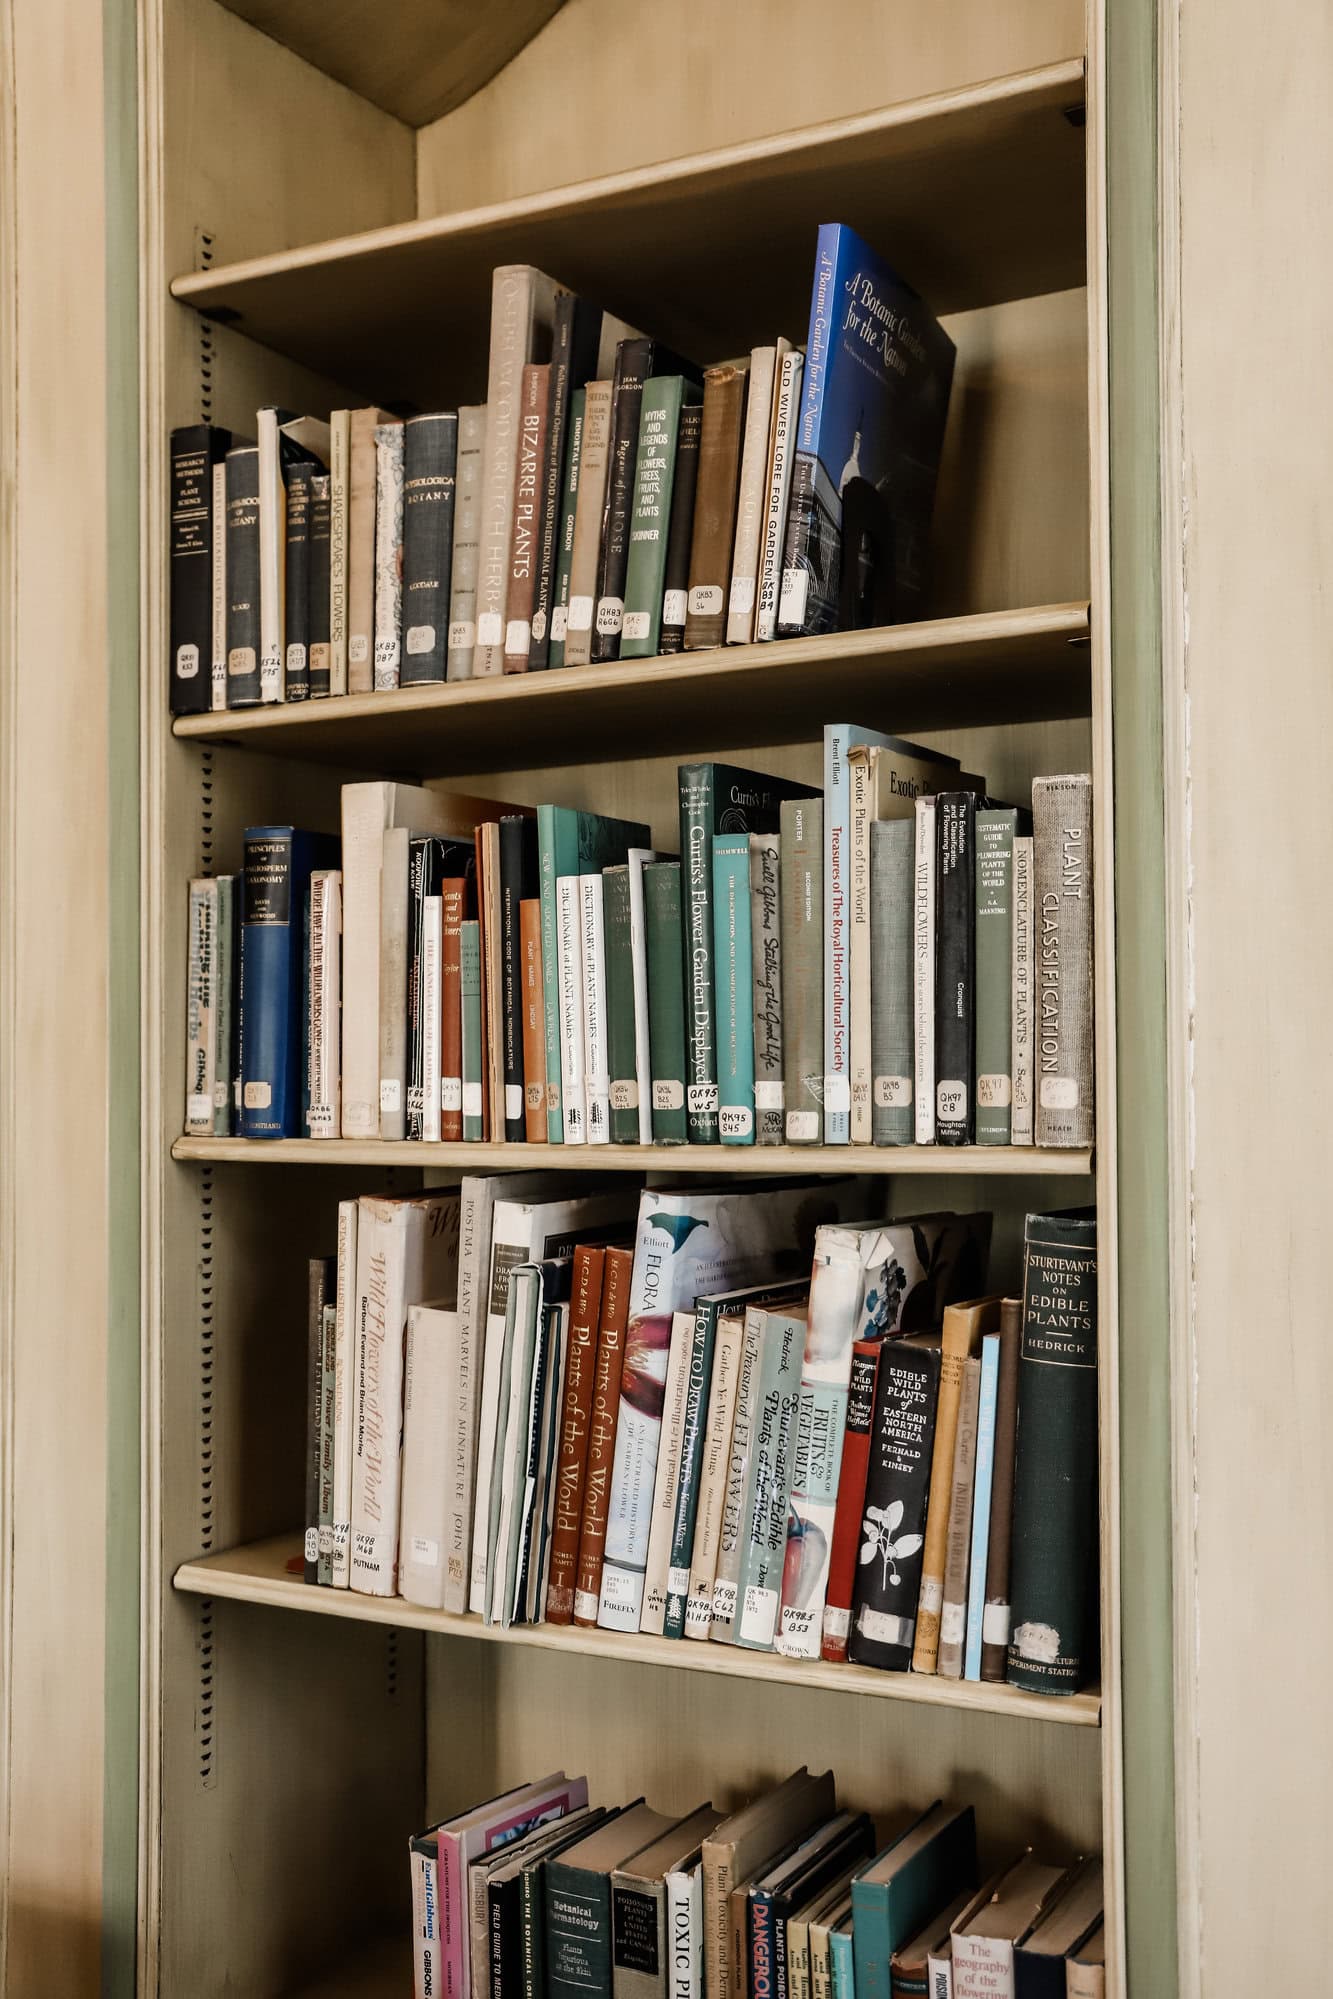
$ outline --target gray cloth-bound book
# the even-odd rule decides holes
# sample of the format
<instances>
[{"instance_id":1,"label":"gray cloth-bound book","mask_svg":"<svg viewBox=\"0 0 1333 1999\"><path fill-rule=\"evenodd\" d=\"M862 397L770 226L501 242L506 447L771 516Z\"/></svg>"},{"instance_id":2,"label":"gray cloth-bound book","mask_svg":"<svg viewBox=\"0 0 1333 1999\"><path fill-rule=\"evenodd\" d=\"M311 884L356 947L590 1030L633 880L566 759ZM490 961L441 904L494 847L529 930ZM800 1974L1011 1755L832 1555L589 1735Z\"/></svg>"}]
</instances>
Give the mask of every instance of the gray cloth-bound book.
<instances>
[{"instance_id":1,"label":"gray cloth-bound book","mask_svg":"<svg viewBox=\"0 0 1333 1999\"><path fill-rule=\"evenodd\" d=\"M914 818L876 821L871 826L871 998L872 1142L877 1145L912 1144L914 1135L913 1094L913 904L915 833Z\"/></svg>"},{"instance_id":2,"label":"gray cloth-bound book","mask_svg":"<svg viewBox=\"0 0 1333 1999\"><path fill-rule=\"evenodd\" d=\"M1091 777L1080 774L1043 777L1033 783L1036 1070L1036 1143L1040 1146L1079 1148L1093 1142L1093 853Z\"/></svg>"},{"instance_id":3,"label":"gray cloth-bound book","mask_svg":"<svg viewBox=\"0 0 1333 1999\"><path fill-rule=\"evenodd\" d=\"M780 875L780 840L776 834L750 833L750 863L756 1134L757 1144L782 1144L784 1129L781 968Z\"/></svg>"}]
</instances>

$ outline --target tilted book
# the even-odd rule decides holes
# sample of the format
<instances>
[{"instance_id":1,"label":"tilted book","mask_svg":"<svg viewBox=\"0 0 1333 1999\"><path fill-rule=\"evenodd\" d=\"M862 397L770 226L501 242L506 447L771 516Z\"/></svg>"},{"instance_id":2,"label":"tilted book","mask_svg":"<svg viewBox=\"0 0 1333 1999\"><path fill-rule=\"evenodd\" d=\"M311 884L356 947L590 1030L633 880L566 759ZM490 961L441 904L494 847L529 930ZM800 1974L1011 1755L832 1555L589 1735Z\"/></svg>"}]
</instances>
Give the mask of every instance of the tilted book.
<instances>
[{"instance_id":1,"label":"tilted book","mask_svg":"<svg viewBox=\"0 0 1333 1999\"><path fill-rule=\"evenodd\" d=\"M1006 1995L1006 1999L1015 1999L1014 1959L1017 1943L1033 1927L1061 1887L1067 1869L1038 1861L1029 1850L1002 1878L988 1899L959 1918L952 1937L954 1999L991 1999L991 1995Z\"/></svg>"},{"instance_id":2,"label":"tilted book","mask_svg":"<svg viewBox=\"0 0 1333 1999\"><path fill-rule=\"evenodd\" d=\"M853 1880L851 1888L856 1989L859 1999L890 1999L892 1957L945 1902L976 1886L978 1877L975 1819L971 1806L958 1810L938 1801Z\"/></svg>"},{"instance_id":3,"label":"tilted book","mask_svg":"<svg viewBox=\"0 0 1333 1999\"><path fill-rule=\"evenodd\" d=\"M782 1783L721 1822L703 1843L705 1990L711 1999L743 1999L730 1948L730 1898L734 1889L777 1853L797 1842L811 1829L829 1819L836 1807L834 1780L831 1771L815 1776L803 1766Z\"/></svg>"},{"instance_id":4,"label":"tilted book","mask_svg":"<svg viewBox=\"0 0 1333 1999\"><path fill-rule=\"evenodd\" d=\"M657 1636L663 1636L670 1584L669 1571L693 1349L695 1315L693 1307L673 1313L663 1404L663 1412L649 1523L640 1631Z\"/></svg>"},{"instance_id":5,"label":"tilted book","mask_svg":"<svg viewBox=\"0 0 1333 1999\"><path fill-rule=\"evenodd\" d=\"M860 1547L878 1364L883 1343L877 1339L859 1339L853 1344L842 1447L821 1624L820 1657L833 1662L846 1660L857 1556ZM804 1636L799 1627L794 1636Z\"/></svg>"},{"instance_id":6,"label":"tilted book","mask_svg":"<svg viewBox=\"0 0 1333 1999\"><path fill-rule=\"evenodd\" d=\"M723 1816L711 1805L702 1805L659 1839L612 1872L613 1999L676 1999L671 1965L677 1944L671 1921L669 1880L674 1871L698 1866L702 1840L712 1833Z\"/></svg>"},{"instance_id":7,"label":"tilted book","mask_svg":"<svg viewBox=\"0 0 1333 1999\"><path fill-rule=\"evenodd\" d=\"M797 1413L801 1395L801 1373L807 1333L806 1306L766 1309L745 1516L745 1542L739 1567L737 1612L732 1634L737 1644L762 1650L771 1649L776 1631L788 1537L788 1515Z\"/></svg>"},{"instance_id":8,"label":"tilted book","mask_svg":"<svg viewBox=\"0 0 1333 1999\"><path fill-rule=\"evenodd\" d=\"M1038 1146L1087 1147L1093 1139L1093 871L1092 784L1087 774L1040 778L1033 785L1034 920L1036 939L1037 1022L1035 1135Z\"/></svg>"},{"instance_id":9,"label":"tilted book","mask_svg":"<svg viewBox=\"0 0 1333 1999\"><path fill-rule=\"evenodd\" d=\"M547 1861L545 1872L546 1989L550 1999L613 1999L611 1875L644 1848L672 1830L673 1820L654 1811L640 1800L576 1844Z\"/></svg>"},{"instance_id":10,"label":"tilted book","mask_svg":"<svg viewBox=\"0 0 1333 1999\"><path fill-rule=\"evenodd\" d=\"M527 363L548 359L557 287L554 281L527 264L498 267L493 274L485 449L482 476L476 610L476 641L471 676L488 677L503 672L505 613L510 579L519 442L522 375Z\"/></svg>"}]
</instances>

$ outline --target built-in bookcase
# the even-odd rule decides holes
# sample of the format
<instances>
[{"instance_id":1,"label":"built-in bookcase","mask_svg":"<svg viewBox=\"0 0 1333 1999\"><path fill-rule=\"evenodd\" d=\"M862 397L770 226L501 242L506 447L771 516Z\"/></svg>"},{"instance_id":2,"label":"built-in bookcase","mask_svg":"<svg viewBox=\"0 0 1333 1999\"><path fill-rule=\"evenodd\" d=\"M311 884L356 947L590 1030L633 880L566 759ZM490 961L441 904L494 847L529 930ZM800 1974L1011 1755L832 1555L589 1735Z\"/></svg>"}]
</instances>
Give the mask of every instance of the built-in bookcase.
<instances>
[{"instance_id":1,"label":"built-in bookcase","mask_svg":"<svg viewBox=\"0 0 1333 1999\"><path fill-rule=\"evenodd\" d=\"M909 100L886 72L882 105L834 121L689 157L687 124L662 129L669 162L568 186L579 144L551 162L557 187L457 213L416 213L416 195L438 185L448 134L411 130L209 0L156 0L145 8L145 713L148 1313L144 1989L168 1995L403 1992L408 1960L406 1837L426 1820L541 1769L586 1769L595 1791L683 1810L710 1794L722 1805L801 1762L835 1767L846 1803L872 1808L949 1793L974 1799L988 1855L1026 1837L1106 1852L1114 1984L1120 1899L1111 664L1107 648L1098 79L1066 44L1012 72ZM469 1621L306 1587L286 1572L302 1507L306 1258L330 1251L339 1196L539 1163L578 1176L594 1169L875 1173L896 1212L945 1205L994 1209L996 1280L1015 1285L1026 1209L1098 1198L1101 1234L1103 1673L1101 1689L1069 1701L583 1632L479 1633ZM404 774L524 801L555 800L643 818L674 848L677 761L714 752L817 781L819 725L846 716L937 744L1017 798L1040 772L1093 768L1097 783L1098 1144L1090 1154L846 1150L669 1155L598 1149L181 1141L186 878L237 865L244 825L268 819L337 827L339 785L350 776ZM529 260L707 362L780 332L803 338L816 222L847 219L887 253L945 314L960 355L938 506L934 617L921 626L180 722L166 715L166 439L171 426L206 418L250 431L257 404L440 406L483 396L492 266ZM1015 49L1030 61L1039 14L1069 15L1012 1ZM583 78L560 79L576 121Z\"/></svg>"}]
</instances>

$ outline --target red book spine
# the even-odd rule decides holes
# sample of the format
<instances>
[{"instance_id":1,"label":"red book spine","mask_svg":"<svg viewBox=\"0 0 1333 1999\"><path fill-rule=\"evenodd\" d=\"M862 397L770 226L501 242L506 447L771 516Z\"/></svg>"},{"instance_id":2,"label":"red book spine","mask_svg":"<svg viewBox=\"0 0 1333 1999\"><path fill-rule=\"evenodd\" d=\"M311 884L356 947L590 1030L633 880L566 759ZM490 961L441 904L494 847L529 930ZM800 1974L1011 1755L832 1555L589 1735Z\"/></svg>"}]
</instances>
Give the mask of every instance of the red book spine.
<instances>
[{"instance_id":1,"label":"red book spine","mask_svg":"<svg viewBox=\"0 0 1333 1999\"><path fill-rule=\"evenodd\" d=\"M573 1617L574 1624L596 1626L609 1506L609 1490L614 1460L632 1266L632 1251L625 1249L606 1250L596 1367L594 1379Z\"/></svg>"},{"instance_id":2,"label":"red book spine","mask_svg":"<svg viewBox=\"0 0 1333 1999\"><path fill-rule=\"evenodd\" d=\"M822 1629L821 1658L830 1661L845 1661L868 1472L878 1359L882 1341L862 1340L854 1343L845 1428Z\"/></svg>"},{"instance_id":3,"label":"red book spine","mask_svg":"<svg viewBox=\"0 0 1333 1999\"><path fill-rule=\"evenodd\" d=\"M554 1523L551 1542L545 1614L548 1624L569 1624L573 1619L575 1582L578 1566L585 1476L592 1413L605 1254L603 1249L579 1246L574 1250L567 1359L557 1466Z\"/></svg>"},{"instance_id":4,"label":"red book spine","mask_svg":"<svg viewBox=\"0 0 1333 1999\"><path fill-rule=\"evenodd\" d=\"M458 877L442 881L441 1018L441 1110L440 1133L442 1142L462 1142L462 1039L461 926L466 914L466 881Z\"/></svg>"}]
</instances>

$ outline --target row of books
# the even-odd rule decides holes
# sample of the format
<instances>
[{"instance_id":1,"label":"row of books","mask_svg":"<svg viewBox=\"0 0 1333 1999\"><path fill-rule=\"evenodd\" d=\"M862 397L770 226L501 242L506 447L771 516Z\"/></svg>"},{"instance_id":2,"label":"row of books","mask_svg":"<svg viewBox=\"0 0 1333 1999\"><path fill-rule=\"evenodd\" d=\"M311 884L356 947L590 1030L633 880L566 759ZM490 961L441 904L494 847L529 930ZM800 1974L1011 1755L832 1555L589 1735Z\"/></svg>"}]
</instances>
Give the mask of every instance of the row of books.
<instances>
[{"instance_id":1,"label":"row of books","mask_svg":"<svg viewBox=\"0 0 1333 1999\"><path fill-rule=\"evenodd\" d=\"M836 726L825 733L826 790L712 762L678 769L680 860L655 853L648 825L561 807L517 808L399 784L344 787L341 844L285 826L247 829L240 909L236 876L190 884L186 1105L187 1133L580 1144L1091 1144L1093 1129L1091 786L1086 774L1037 779L1029 811L988 801L983 780L916 746Z\"/></svg>"},{"instance_id":2,"label":"row of books","mask_svg":"<svg viewBox=\"0 0 1333 1999\"><path fill-rule=\"evenodd\" d=\"M901 620L919 613L925 590L931 516L955 349L922 301L844 224L820 228L806 350L780 338L740 362L701 369L524 265L494 271L487 404L399 420L376 408L334 412L329 423L270 407L258 412L256 443L209 424L176 429L171 442L171 706L179 714L573 665Z\"/></svg>"},{"instance_id":3,"label":"row of books","mask_svg":"<svg viewBox=\"0 0 1333 1999\"><path fill-rule=\"evenodd\" d=\"M305 1579L511 1624L575 1624L1011 1685L1052 1694L1076 1693L1096 1668L1097 1499L1095 1222L1090 1214L1028 1217L1023 1301L985 1295L990 1215L875 1219L875 1186L863 1180L775 1183L737 1190L608 1187L570 1200L550 1177L465 1179L460 1190L341 1203L337 1255L310 1264Z\"/></svg>"},{"instance_id":4,"label":"row of books","mask_svg":"<svg viewBox=\"0 0 1333 1999\"><path fill-rule=\"evenodd\" d=\"M1104 1892L1100 1857L1049 1860L1026 1847L983 1879L973 1807L938 1800L921 1813L899 1808L875 1815L838 1806L834 1775L801 1769L729 1814L707 1802L681 1817L652 1810L643 1798L611 1807L590 1805L586 1778L555 1775L510 1790L425 1831L410 1841L415 1999L808 1999L1102 1999L1105 1989Z\"/></svg>"}]
</instances>

